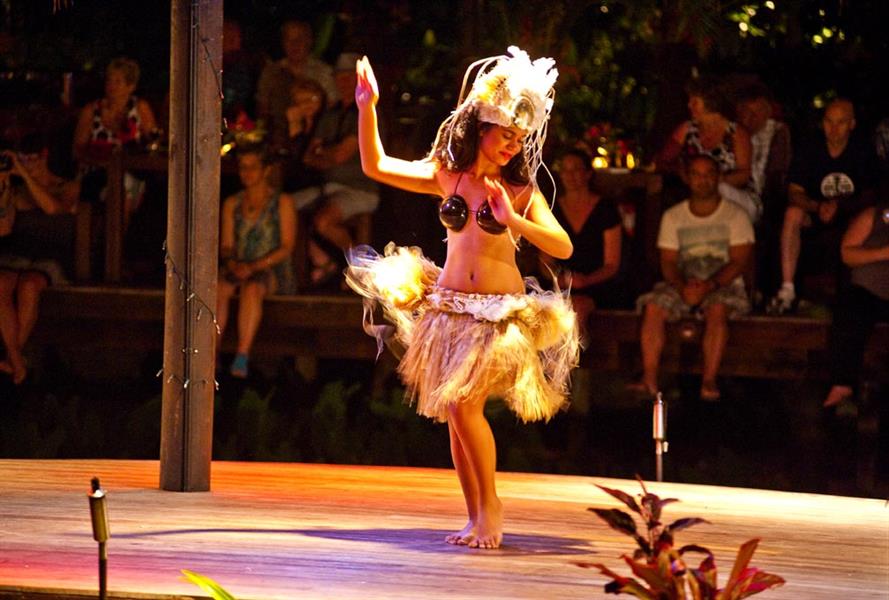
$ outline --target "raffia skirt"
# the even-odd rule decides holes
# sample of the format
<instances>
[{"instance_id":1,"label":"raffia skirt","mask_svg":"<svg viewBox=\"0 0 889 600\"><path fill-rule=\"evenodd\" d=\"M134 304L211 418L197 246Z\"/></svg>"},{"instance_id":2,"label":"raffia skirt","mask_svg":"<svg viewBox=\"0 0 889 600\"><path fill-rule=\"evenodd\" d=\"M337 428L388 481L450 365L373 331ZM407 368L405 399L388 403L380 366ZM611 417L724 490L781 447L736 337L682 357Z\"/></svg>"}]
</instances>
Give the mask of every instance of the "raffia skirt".
<instances>
[{"instance_id":1,"label":"raffia skirt","mask_svg":"<svg viewBox=\"0 0 889 600\"><path fill-rule=\"evenodd\" d=\"M570 372L578 364L579 342L576 317L568 294L542 290L534 279L525 279L527 294L480 294L459 292L435 285L441 270L415 247L398 247L390 242L382 256L366 245L349 250L346 280L351 288L364 297L364 330L377 338L378 350L382 351L384 342L405 349L397 371L407 387L409 400L416 403L418 413L442 422L447 420L449 404L498 396L523 421L547 420L566 406ZM372 319L377 305L390 325L377 325Z\"/></svg>"}]
</instances>

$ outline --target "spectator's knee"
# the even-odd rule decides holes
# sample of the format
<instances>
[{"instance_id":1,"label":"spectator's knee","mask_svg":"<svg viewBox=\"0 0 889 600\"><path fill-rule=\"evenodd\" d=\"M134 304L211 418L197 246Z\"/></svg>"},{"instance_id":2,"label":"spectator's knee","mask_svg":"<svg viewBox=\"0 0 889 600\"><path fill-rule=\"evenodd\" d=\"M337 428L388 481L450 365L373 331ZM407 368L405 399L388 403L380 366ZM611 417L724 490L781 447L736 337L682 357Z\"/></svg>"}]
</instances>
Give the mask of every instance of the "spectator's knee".
<instances>
[{"instance_id":1,"label":"spectator's knee","mask_svg":"<svg viewBox=\"0 0 889 600\"><path fill-rule=\"evenodd\" d=\"M806 216L806 212L801 208L797 206L788 206L785 212L784 219L784 229L792 228L793 229L800 229Z\"/></svg>"},{"instance_id":2,"label":"spectator's knee","mask_svg":"<svg viewBox=\"0 0 889 600\"><path fill-rule=\"evenodd\" d=\"M659 321L661 322L666 320L667 312L663 307L654 302L648 302L643 309L643 316L645 319Z\"/></svg>"},{"instance_id":3,"label":"spectator's knee","mask_svg":"<svg viewBox=\"0 0 889 600\"><path fill-rule=\"evenodd\" d=\"M313 224L316 230L322 233L341 224L342 220L339 209L334 204L327 204L317 212L313 220Z\"/></svg>"},{"instance_id":4,"label":"spectator's knee","mask_svg":"<svg viewBox=\"0 0 889 600\"><path fill-rule=\"evenodd\" d=\"M48 285L48 283L45 276L39 273L27 272L20 275L17 286L20 294L33 295L39 295Z\"/></svg>"},{"instance_id":5,"label":"spectator's knee","mask_svg":"<svg viewBox=\"0 0 889 600\"><path fill-rule=\"evenodd\" d=\"M722 322L727 322L728 318L728 310L726 305L721 303L716 303L708 306L704 309L704 315L705 321L717 323Z\"/></svg>"},{"instance_id":6,"label":"spectator's knee","mask_svg":"<svg viewBox=\"0 0 889 600\"><path fill-rule=\"evenodd\" d=\"M259 282L253 281L248 281L243 284L241 292L242 295L254 298L262 299L265 295L265 285Z\"/></svg>"},{"instance_id":7,"label":"spectator's knee","mask_svg":"<svg viewBox=\"0 0 889 600\"><path fill-rule=\"evenodd\" d=\"M5 297L11 297L17 285L19 275L17 273L9 271L0 271L0 296Z\"/></svg>"}]
</instances>

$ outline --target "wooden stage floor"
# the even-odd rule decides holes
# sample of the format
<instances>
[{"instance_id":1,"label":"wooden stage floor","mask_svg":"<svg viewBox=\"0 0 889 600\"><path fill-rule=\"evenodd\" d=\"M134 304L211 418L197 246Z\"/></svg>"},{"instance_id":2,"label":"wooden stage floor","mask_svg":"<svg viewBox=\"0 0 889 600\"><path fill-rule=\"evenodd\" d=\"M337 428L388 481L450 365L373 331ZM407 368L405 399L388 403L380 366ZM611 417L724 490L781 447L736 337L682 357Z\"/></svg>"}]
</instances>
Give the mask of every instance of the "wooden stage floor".
<instances>
[{"instance_id":1,"label":"wooden stage floor","mask_svg":"<svg viewBox=\"0 0 889 600\"><path fill-rule=\"evenodd\" d=\"M445 545L444 535L464 525L462 501L454 473L446 470L277 463L214 462L212 493L176 493L159 491L157 461L69 460L0 460L0 597L51 597L37 592L96 593L96 544L92 541L87 496L91 476L99 476L108 496L112 537L109 542L109 589L114 597L203 596L199 589L180 578L179 569L190 569L212 577L240 599L279 598L443 599L466 598L600 598L606 579L595 571L575 567L573 561L600 561L627 575L629 571L618 557L630 549L629 539L609 529L587 510L588 506L618 508L618 503L592 485L598 483L636 494L637 482L600 478L506 473L497 481L507 515L504 547L494 552ZM840 497L694 485L651 483L654 493L682 500L666 508L667 521L696 515L712 521L678 533L678 542L707 545L716 554L721 584L730 570L736 548L750 537L763 538L752 564L785 577L786 585L756 597L776 599L889 599L889 507L884 500Z\"/></svg>"}]
</instances>

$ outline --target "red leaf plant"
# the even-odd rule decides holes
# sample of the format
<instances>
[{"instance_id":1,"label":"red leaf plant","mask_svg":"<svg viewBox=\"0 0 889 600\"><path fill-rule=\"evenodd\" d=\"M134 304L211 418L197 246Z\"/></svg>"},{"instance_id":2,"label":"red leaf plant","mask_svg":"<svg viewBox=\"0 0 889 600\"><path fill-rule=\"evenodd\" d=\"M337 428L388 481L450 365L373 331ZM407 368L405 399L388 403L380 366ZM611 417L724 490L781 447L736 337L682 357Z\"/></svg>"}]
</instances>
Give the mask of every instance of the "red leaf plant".
<instances>
[{"instance_id":1,"label":"red leaf plant","mask_svg":"<svg viewBox=\"0 0 889 600\"><path fill-rule=\"evenodd\" d=\"M756 538L749 540L740 547L728 580L723 588L718 587L715 557L708 549L697 545L686 545L678 548L674 547L674 534L683 529L709 521L696 517L680 519L666 526L661 521L662 507L679 500L671 498L662 499L656 495L648 492L643 481L638 479L643 492L634 497L620 490L599 486L602 490L620 501L639 516L647 531L647 536L641 533L633 516L621 510L588 508L612 528L633 538L638 547L631 556L622 556L635 577L622 576L603 564L580 562L574 564L584 568L595 568L613 580L604 586L605 593L616 594L627 593L646 600L738 600L783 584L785 579L748 565L760 540ZM687 566L687 558L691 553L705 556L696 568Z\"/></svg>"}]
</instances>

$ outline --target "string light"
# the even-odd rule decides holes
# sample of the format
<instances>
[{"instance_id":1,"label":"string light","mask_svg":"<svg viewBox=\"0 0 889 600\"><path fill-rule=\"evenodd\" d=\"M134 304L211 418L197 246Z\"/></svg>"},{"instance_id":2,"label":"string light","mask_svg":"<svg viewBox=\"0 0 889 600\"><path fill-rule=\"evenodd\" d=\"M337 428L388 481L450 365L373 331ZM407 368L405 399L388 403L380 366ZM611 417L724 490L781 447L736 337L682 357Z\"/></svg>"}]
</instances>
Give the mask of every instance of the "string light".
<instances>
[{"instance_id":1,"label":"string light","mask_svg":"<svg viewBox=\"0 0 889 600\"><path fill-rule=\"evenodd\" d=\"M164 240L162 247L168 278L175 276L178 281L178 289L187 293L185 304L196 302L198 309L195 320L200 322L205 310L209 314L216 331L217 336L222 334L216 317L214 308L208 305L192 286L187 277L180 271L168 250L167 241ZM215 79L218 94L220 101L224 100L223 86L221 80L222 70L216 68L207 43L213 39L202 35L199 20L195 19L193 29L204 50L204 59L209 65ZM190 379L181 377L175 374L170 374L166 379L167 384L175 382L180 384L183 390L187 390L193 383ZM200 353L197 348L182 347L182 351L184 355ZM192 5L193 15L200 7L200 2L196 0ZM205 387L210 382L205 379L195 382ZM212 381L215 390L219 391L219 384L215 377ZM164 373L163 367L157 372L156 377L160 378ZM222 123L224 128L228 127L224 117Z\"/></svg>"},{"instance_id":2,"label":"string light","mask_svg":"<svg viewBox=\"0 0 889 600\"><path fill-rule=\"evenodd\" d=\"M169 252L166 239L162 246L164 254L164 261L167 267L167 277L175 276L178 280L179 291L187 290L188 294L185 303L195 302L198 306L198 311L194 320L199 321L205 311L209 314L218 336L222 333L214 311L192 287L187 278L183 276ZM176 381L181 384L183 390L187 390L191 383L191 379L179 377L175 374L170 374L166 380L167 385ZM181 350L184 355L200 353L198 348L183 347ZM219 383L214 378L213 383L215 390L219 391ZM209 383L205 378L197 382L204 386ZM157 373L158 378L165 372L162 367Z\"/></svg>"}]
</instances>

